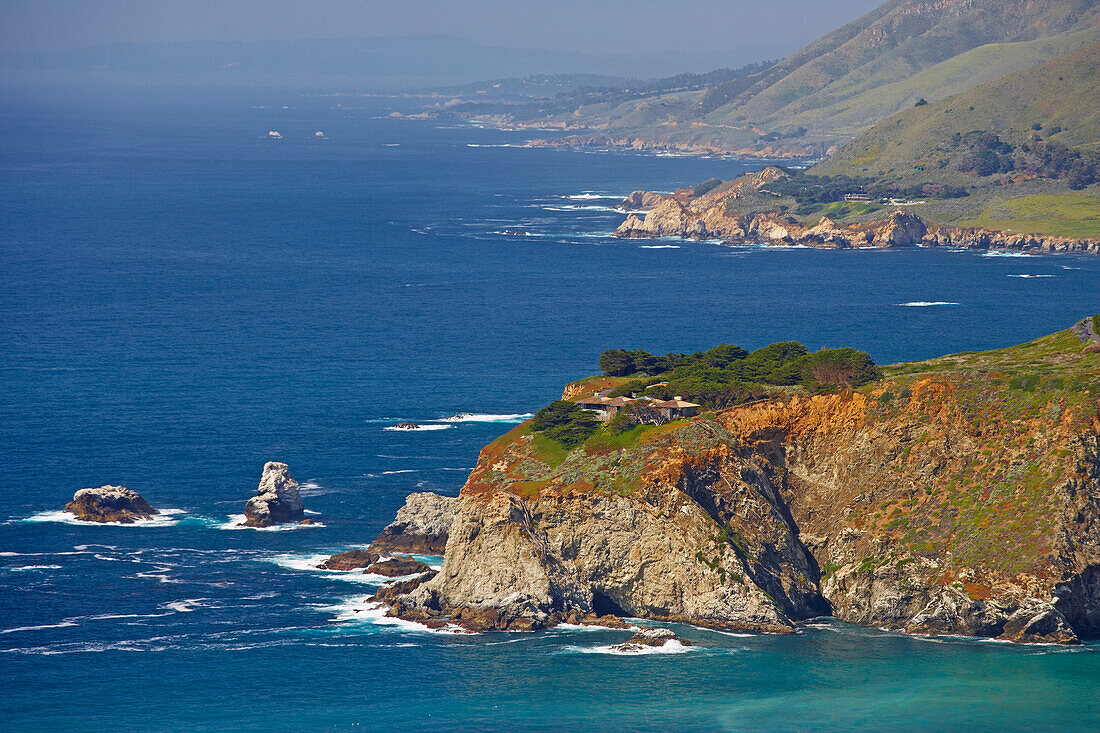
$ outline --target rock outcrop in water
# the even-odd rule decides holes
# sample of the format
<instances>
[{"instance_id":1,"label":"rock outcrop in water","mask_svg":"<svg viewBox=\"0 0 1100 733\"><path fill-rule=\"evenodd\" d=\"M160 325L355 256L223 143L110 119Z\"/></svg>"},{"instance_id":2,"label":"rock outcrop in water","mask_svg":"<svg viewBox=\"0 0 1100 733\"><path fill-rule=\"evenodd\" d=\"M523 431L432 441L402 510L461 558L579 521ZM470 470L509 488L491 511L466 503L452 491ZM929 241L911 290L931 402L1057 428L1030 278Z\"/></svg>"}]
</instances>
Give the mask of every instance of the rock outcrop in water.
<instances>
[{"instance_id":1,"label":"rock outcrop in water","mask_svg":"<svg viewBox=\"0 0 1100 733\"><path fill-rule=\"evenodd\" d=\"M71 501L66 504L65 511L71 513L79 520L92 522L129 524L139 520L146 519L158 514L158 510L154 508L137 492L121 486L105 485L97 488L87 488L78 490Z\"/></svg>"},{"instance_id":2,"label":"rock outcrop in water","mask_svg":"<svg viewBox=\"0 0 1100 733\"><path fill-rule=\"evenodd\" d=\"M291 477L287 464L278 462L269 462L265 464L256 495L249 499L245 507L245 526L262 528L284 523L299 522L304 518L304 506L300 493L299 484Z\"/></svg>"},{"instance_id":3,"label":"rock outcrop in water","mask_svg":"<svg viewBox=\"0 0 1100 733\"><path fill-rule=\"evenodd\" d=\"M828 614L849 622L920 634L963 634L1026 642L1069 642L1100 636L1100 358L1068 330L1019 347L888 368L885 379L854 391L816 395L788 393L716 414L647 429L633 445L574 448L564 456L545 453L525 424L487 446L457 501L442 570L431 579L386 592L394 614L432 624L454 622L472 629L539 629L567 620L610 614L739 630L789 632L802 620Z\"/></svg>"},{"instance_id":4,"label":"rock outcrop in water","mask_svg":"<svg viewBox=\"0 0 1100 733\"><path fill-rule=\"evenodd\" d=\"M364 569L369 573L390 577L398 577L430 572L432 568L426 564L406 556L387 557L371 550L353 550L333 555L320 565L321 569L340 571L349 571L357 569Z\"/></svg>"},{"instance_id":5,"label":"rock outcrop in water","mask_svg":"<svg viewBox=\"0 0 1100 733\"><path fill-rule=\"evenodd\" d=\"M639 653L651 649L661 648L670 645L681 646L690 646L691 643L676 636L670 629L658 628L647 628L638 630L628 641L613 647L616 651L628 653Z\"/></svg>"},{"instance_id":6,"label":"rock outcrop in water","mask_svg":"<svg viewBox=\"0 0 1100 733\"><path fill-rule=\"evenodd\" d=\"M378 553L410 553L436 555L443 553L454 518L458 499L429 492L419 492L408 495L405 505L399 509L393 522L386 526L371 545L371 550Z\"/></svg>"}]
</instances>

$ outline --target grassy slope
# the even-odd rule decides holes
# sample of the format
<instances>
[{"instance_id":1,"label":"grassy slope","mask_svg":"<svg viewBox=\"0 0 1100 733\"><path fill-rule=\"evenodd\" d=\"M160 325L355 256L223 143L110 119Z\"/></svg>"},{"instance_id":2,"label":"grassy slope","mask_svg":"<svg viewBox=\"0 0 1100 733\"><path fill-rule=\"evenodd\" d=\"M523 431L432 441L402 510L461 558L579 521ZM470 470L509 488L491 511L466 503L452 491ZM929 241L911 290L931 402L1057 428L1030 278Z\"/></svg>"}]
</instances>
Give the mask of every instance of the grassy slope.
<instances>
[{"instance_id":1,"label":"grassy slope","mask_svg":"<svg viewBox=\"0 0 1100 733\"><path fill-rule=\"evenodd\" d=\"M831 95L838 100L824 106L792 114L785 118L790 127L808 126L842 138L857 135L871 125L903 109L911 107L918 99L937 100L965 91L1008 74L1034 66L1072 52L1100 40L1100 25L1081 30L1068 32L1047 38L1011 43L991 43L972 49L912 75L887 83L877 83L873 76L853 74L831 85Z\"/></svg>"},{"instance_id":2,"label":"grassy slope","mask_svg":"<svg viewBox=\"0 0 1100 733\"><path fill-rule=\"evenodd\" d=\"M1007 143L1018 144L1025 141L1033 124L1062 126L1063 131L1049 138L1071 146L1093 144L1100 140L1100 42L1039 66L1014 73L966 92L924 106L907 109L880 123L813 168L811 173L860 175L899 181L926 180L934 176L953 149L950 141L953 134L979 130L995 130Z\"/></svg>"},{"instance_id":3,"label":"grassy slope","mask_svg":"<svg viewBox=\"0 0 1100 733\"><path fill-rule=\"evenodd\" d=\"M1044 137L1067 145L1084 147L1100 144L1100 42L1073 53L990 82L968 92L899 113L872 128L811 169L810 174L866 176L903 184L936 181L972 186L971 197L933 202L909 209L928 221L1025 233L1100 238L1100 185L1078 192L1070 191L1065 181L1039 180L1008 182L956 173L945 165L955 152L951 139L955 133L992 129L1012 145L1026 141L1036 123L1046 130L1056 125L1064 130Z\"/></svg>"},{"instance_id":4,"label":"grassy slope","mask_svg":"<svg viewBox=\"0 0 1100 733\"><path fill-rule=\"evenodd\" d=\"M752 144L760 131L787 131L804 126L810 131L804 136L786 142L841 142L879 120L911 104L918 95L933 100L1071 50L1096 37L1100 6L1095 0L947 0L939 5L920 0L892 0L853 22L822 37L755 78L755 83L716 108L708 107L704 94L693 104L682 106L683 100L669 100L662 110L679 119L680 126L651 129L649 134L663 139L684 140L710 136L723 138L731 145ZM614 125L626 129L662 115L633 115ZM704 121L709 128L694 128L690 123Z\"/></svg>"}]
</instances>

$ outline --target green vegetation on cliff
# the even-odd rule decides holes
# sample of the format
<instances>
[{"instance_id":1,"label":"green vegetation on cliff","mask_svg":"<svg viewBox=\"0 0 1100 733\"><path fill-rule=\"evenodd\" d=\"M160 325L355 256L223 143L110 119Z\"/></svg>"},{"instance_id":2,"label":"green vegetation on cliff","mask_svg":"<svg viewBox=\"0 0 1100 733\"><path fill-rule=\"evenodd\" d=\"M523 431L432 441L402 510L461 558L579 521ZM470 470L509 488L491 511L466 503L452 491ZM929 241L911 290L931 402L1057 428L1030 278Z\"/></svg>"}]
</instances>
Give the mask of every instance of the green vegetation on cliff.
<instances>
[{"instance_id":1,"label":"green vegetation on cliff","mask_svg":"<svg viewBox=\"0 0 1100 733\"><path fill-rule=\"evenodd\" d=\"M606 376L636 376L611 392L611 396L627 396L633 393L667 400L678 395L708 407L722 409L766 395L770 387L800 385L814 391L842 386L857 387L878 377L879 372L869 355L850 348L826 349L811 353L799 342L779 342L750 352L738 346L723 344L706 351L689 354L677 353L655 356L644 351L615 349L602 352L598 363Z\"/></svg>"}]
</instances>

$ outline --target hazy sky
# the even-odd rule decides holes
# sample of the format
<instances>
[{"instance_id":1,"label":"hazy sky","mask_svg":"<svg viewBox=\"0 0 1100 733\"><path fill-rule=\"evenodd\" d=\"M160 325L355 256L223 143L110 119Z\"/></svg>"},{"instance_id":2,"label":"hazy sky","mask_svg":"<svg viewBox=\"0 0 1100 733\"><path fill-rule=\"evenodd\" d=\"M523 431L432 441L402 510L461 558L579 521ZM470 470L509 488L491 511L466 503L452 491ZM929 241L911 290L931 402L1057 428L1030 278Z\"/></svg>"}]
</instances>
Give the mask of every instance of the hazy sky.
<instances>
[{"instance_id":1,"label":"hazy sky","mask_svg":"<svg viewBox=\"0 0 1100 733\"><path fill-rule=\"evenodd\" d=\"M163 42L197 40L241 40L372 37L445 34L491 45L597 53L630 54L655 50L721 50L741 42L788 38L792 49L882 4L881 0L449 0L0 0L0 45L7 52L35 52L116 42Z\"/></svg>"}]
</instances>

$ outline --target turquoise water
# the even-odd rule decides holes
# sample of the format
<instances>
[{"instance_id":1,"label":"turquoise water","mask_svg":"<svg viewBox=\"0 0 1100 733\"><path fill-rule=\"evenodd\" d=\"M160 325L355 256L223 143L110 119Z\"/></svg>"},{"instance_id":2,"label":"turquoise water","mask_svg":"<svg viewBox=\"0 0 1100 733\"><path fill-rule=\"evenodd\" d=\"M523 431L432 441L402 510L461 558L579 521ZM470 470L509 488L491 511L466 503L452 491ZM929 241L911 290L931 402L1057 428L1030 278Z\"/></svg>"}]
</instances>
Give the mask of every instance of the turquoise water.
<instances>
[{"instance_id":1,"label":"turquoise water","mask_svg":"<svg viewBox=\"0 0 1100 733\"><path fill-rule=\"evenodd\" d=\"M1018 647L989 642L915 639L823 621L792 637L736 636L678 626L692 646L682 653L624 657L608 651L627 631L565 629L533 634L453 635L382 623L362 601L377 584L313 569L319 556L369 543L413 489L457 494L482 445L559 394L563 383L594 371L597 353L614 346L690 352L724 341L751 347L793 337L812 347L854 345L884 362L1007 345L1060 329L1096 309L1099 262L1083 257L1027 258L944 251L835 252L674 242L619 242L606 236L623 218L605 207L634 188L665 190L746 169L738 162L498 147L523 141L519 134L388 120L385 103L257 94L257 99L56 106L24 101L0 111L0 467L6 483L0 501L0 715L11 730L760 730L1094 730L1100 721L1098 648ZM288 462L321 526L276 532L229 529L269 459ZM77 488L120 482L174 513L150 527L107 527L66 524L58 511ZM384 430L403 419L440 427L411 433ZM479 417L459 424L438 421L460 410ZM503 228L524 228L531 236L503 237Z\"/></svg>"}]
</instances>

